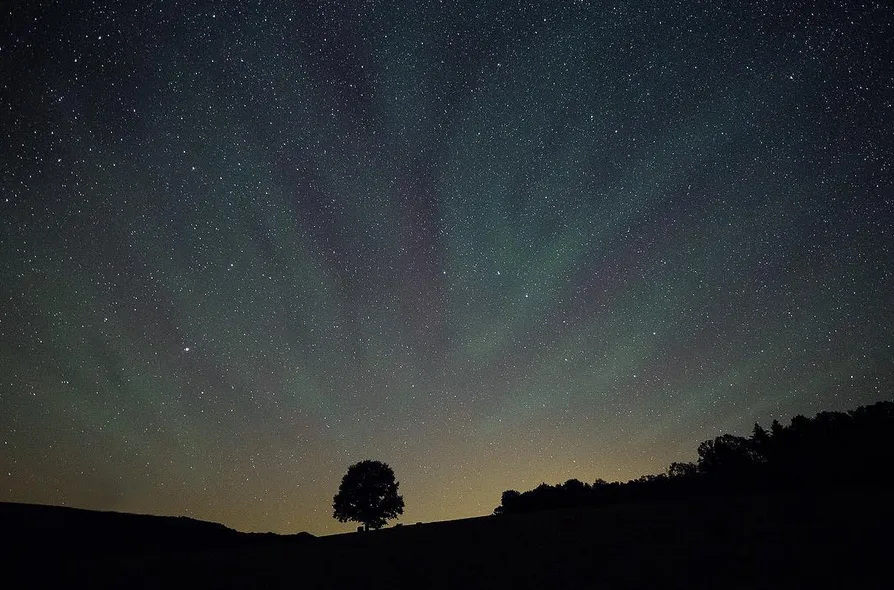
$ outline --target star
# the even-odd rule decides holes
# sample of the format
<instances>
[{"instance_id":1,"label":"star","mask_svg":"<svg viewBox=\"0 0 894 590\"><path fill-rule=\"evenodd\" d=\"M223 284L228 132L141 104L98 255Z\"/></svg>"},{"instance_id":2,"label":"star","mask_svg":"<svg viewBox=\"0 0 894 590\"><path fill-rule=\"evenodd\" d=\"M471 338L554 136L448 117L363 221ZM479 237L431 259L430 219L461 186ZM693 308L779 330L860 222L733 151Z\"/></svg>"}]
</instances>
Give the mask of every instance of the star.
<instances>
[{"instance_id":1,"label":"star","mask_svg":"<svg viewBox=\"0 0 894 590\"><path fill-rule=\"evenodd\" d=\"M19 466L0 489L0 499L193 514L243 530L331 533L347 530L331 518L332 483L351 462L367 458L387 461L402 483L410 522L476 516L498 504L502 491L556 480L639 477L694 458L691 443L719 430L747 436L755 423L872 403L894 391L890 220L894 218L889 154L894 153L890 81L894 11L852 2L818 3L813 18L793 18L785 2L766 2L746 19L736 2L642 3L640 18L593 3L490 0L420 3L398 14L388 2L365 3L359 12L338 3L267 2L170 5L94 0L6 10L4 31L28 32L3 44L5 92L0 117L5 152L0 240L10 255L0 257L0 342L3 349L1 432L10 433L3 459Z\"/></svg>"}]
</instances>

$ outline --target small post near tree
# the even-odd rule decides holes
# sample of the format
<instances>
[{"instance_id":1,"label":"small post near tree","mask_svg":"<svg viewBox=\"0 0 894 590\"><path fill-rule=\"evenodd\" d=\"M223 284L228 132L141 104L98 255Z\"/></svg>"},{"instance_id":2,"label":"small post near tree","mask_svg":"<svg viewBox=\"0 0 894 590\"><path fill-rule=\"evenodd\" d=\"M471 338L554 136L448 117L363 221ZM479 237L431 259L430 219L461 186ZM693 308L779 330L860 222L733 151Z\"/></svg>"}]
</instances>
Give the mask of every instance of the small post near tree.
<instances>
[{"instance_id":1,"label":"small post near tree","mask_svg":"<svg viewBox=\"0 0 894 590\"><path fill-rule=\"evenodd\" d=\"M399 482L395 480L394 472L386 463L372 460L364 460L350 466L342 480L337 493L333 499L333 517L342 522L354 521L363 524L365 530L382 528L389 519L396 518L403 513L404 503L403 498L398 493Z\"/></svg>"}]
</instances>

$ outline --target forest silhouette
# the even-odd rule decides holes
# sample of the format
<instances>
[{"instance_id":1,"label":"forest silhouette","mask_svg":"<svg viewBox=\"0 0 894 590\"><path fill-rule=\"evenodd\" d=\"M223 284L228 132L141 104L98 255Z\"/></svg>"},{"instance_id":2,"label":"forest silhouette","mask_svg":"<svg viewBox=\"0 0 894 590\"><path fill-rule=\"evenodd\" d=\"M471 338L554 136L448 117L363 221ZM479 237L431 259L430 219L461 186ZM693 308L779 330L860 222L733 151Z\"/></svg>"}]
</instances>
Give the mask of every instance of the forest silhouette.
<instances>
[{"instance_id":1,"label":"forest silhouette","mask_svg":"<svg viewBox=\"0 0 894 590\"><path fill-rule=\"evenodd\" d=\"M522 513L546 509L604 505L613 503L672 500L695 495L714 495L755 493L829 491L882 491L894 488L887 469L894 464L894 402L883 401L846 412L820 412L813 419L798 415L785 427L775 419L768 430L755 423L751 436L745 437L725 434L699 444L697 463L672 463L663 474L645 476L623 483L598 479L590 485L573 478L559 485L542 484L530 491L506 490L494 514Z\"/></svg>"}]
</instances>

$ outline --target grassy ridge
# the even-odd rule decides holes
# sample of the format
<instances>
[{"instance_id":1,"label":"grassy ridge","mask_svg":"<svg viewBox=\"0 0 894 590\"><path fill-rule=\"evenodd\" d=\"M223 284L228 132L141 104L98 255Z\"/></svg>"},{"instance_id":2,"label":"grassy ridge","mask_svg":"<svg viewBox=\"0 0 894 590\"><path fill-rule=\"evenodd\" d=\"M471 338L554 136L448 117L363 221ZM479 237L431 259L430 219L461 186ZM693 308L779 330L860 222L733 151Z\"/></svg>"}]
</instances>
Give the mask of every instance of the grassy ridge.
<instances>
[{"instance_id":1,"label":"grassy ridge","mask_svg":"<svg viewBox=\"0 0 894 590\"><path fill-rule=\"evenodd\" d=\"M878 588L889 587L889 537L894 518L894 509L886 494L781 494L691 498L684 501L562 509L398 527L370 533L354 533L317 538L243 536L235 543L132 554L111 554L71 559L64 553L40 552L30 557L43 566L31 572L30 581L91 587L185 587L344 588L367 587L420 588L541 588L572 587L617 588L677 587L682 588L803 588L830 587Z\"/></svg>"}]
</instances>

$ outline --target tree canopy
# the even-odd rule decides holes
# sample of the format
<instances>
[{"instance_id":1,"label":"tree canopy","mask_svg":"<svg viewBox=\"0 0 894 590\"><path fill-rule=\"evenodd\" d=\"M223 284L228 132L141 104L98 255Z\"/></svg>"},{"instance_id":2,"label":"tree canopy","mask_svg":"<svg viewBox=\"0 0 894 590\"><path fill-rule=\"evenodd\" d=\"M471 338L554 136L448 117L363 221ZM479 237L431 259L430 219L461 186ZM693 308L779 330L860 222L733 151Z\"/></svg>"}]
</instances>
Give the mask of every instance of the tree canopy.
<instances>
[{"instance_id":1,"label":"tree canopy","mask_svg":"<svg viewBox=\"0 0 894 590\"><path fill-rule=\"evenodd\" d=\"M385 525L387 520L396 518L403 513L404 503L402 496L398 494L399 483L395 479L394 471L386 463L372 460L364 460L350 466L342 480L337 493L333 499L333 517L342 522L355 521L363 524L366 529L378 529Z\"/></svg>"}]
</instances>

